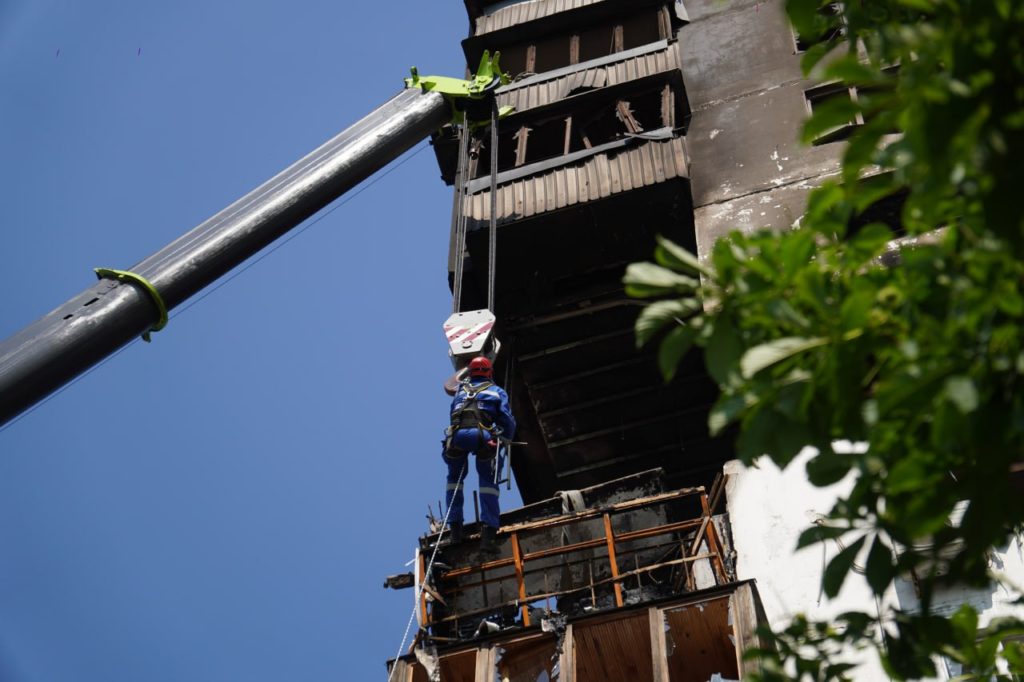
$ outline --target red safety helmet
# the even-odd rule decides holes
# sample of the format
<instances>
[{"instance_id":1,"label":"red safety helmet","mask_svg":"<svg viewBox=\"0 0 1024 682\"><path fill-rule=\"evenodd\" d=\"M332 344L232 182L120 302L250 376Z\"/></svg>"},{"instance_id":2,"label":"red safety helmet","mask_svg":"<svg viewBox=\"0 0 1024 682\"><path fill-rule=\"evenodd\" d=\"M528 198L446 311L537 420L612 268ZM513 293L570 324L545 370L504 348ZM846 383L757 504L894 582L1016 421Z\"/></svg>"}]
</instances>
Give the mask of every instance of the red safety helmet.
<instances>
[{"instance_id":1,"label":"red safety helmet","mask_svg":"<svg viewBox=\"0 0 1024 682\"><path fill-rule=\"evenodd\" d=\"M491 378L493 375L493 367L491 362L488 358L481 356L473 358L468 365L470 377L478 377Z\"/></svg>"}]
</instances>

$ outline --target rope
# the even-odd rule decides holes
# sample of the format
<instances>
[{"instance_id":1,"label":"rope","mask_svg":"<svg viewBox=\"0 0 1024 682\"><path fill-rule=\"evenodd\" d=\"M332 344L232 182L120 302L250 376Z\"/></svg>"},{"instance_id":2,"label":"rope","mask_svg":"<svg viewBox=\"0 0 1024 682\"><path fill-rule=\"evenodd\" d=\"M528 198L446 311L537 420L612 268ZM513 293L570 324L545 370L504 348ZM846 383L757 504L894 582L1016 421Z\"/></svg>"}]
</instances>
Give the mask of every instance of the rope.
<instances>
[{"instance_id":1,"label":"rope","mask_svg":"<svg viewBox=\"0 0 1024 682\"><path fill-rule=\"evenodd\" d=\"M448 527L448 519L458 492L458 487L462 486L468 466L468 457L467 457L460 472L457 488L445 513L442 528L439 534L429 561L424 571L419 588L416 595L412 611L395 658L396 662L401 656L422 598L427 578L430 574L438 552L444 532ZM392 666L388 678L388 682L392 682L394 671L398 668L397 664Z\"/></svg>"},{"instance_id":2,"label":"rope","mask_svg":"<svg viewBox=\"0 0 1024 682\"><path fill-rule=\"evenodd\" d=\"M491 123L491 143L490 212L488 256L488 292L487 296L488 308L493 314L495 310L496 249L497 231L497 185L498 163L498 123L499 113L496 97L492 102Z\"/></svg>"},{"instance_id":3,"label":"rope","mask_svg":"<svg viewBox=\"0 0 1024 682\"><path fill-rule=\"evenodd\" d=\"M453 286L453 313L460 312L462 295L465 252L466 217L465 212L465 190L467 183L466 173L467 167L470 134L467 125L459 127L459 156L457 160L457 169L455 181L455 196L453 210L453 218L455 225L455 243L454 247L455 269L455 274Z\"/></svg>"}]
</instances>

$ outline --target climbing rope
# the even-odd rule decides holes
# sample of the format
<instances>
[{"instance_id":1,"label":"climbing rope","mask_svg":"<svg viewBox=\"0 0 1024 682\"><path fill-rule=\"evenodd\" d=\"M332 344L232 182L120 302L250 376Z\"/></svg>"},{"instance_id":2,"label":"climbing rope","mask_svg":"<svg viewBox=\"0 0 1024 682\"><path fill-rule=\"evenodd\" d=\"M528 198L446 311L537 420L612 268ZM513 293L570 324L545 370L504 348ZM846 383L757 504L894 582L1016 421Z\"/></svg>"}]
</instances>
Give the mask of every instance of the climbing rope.
<instances>
[{"instance_id":1,"label":"climbing rope","mask_svg":"<svg viewBox=\"0 0 1024 682\"><path fill-rule=\"evenodd\" d=\"M405 646L425 589L427 578L431 573L443 536L448 527L448 520L456 498L465 478L468 466L468 456L460 472L456 489L445 513L444 519L429 561L422 576L414 602L413 608L395 658L396 664L391 667L388 678L388 682L392 682L394 672L397 668L397 661L401 656Z\"/></svg>"}]
</instances>

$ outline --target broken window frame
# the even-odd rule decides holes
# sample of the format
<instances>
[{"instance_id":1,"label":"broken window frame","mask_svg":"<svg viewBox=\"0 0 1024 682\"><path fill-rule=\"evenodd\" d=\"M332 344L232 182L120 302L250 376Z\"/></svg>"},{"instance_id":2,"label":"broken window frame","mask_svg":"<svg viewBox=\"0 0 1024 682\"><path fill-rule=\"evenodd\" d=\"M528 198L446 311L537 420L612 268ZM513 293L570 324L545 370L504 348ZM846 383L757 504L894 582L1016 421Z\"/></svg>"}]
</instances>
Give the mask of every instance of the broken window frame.
<instances>
[{"instance_id":1,"label":"broken window frame","mask_svg":"<svg viewBox=\"0 0 1024 682\"><path fill-rule=\"evenodd\" d=\"M640 14L595 24L568 34L547 35L528 41L502 46L490 45L488 49L500 51L504 57L503 65L514 79L520 79L529 75L565 67L608 56L647 44L673 39L672 22L669 7L663 6L644 8ZM584 34L590 35L595 32L607 34L608 40L607 47L594 51L592 42L584 43ZM544 68L538 69L538 51L543 48L551 49L557 42L562 42L561 57L552 57L551 52L543 55L544 59L551 62L542 64ZM644 38L632 39L629 24L636 21L638 15L644 17L650 26L634 26L634 33L642 29ZM518 67L520 55L523 63L522 70L513 73Z\"/></svg>"},{"instance_id":2,"label":"broken window frame","mask_svg":"<svg viewBox=\"0 0 1024 682\"><path fill-rule=\"evenodd\" d=\"M496 559L476 565L451 568L438 576L434 590L441 598L476 589L486 591L491 584L514 582L514 596L481 609L451 613L436 618L425 597L421 606L423 628L453 627L458 631L458 622L510 607L517 607L523 628L532 625L531 604L575 594L591 594L592 609L598 606L593 590L610 586L614 595L614 609L626 606L623 583L661 569L676 574L671 583L677 591L692 584L692 566L705 559L709 562L714 584L726 585L732 578L725 562L724 549L712 517L713 506L703 486L678 490L611 505L603 509L590 509L566 515L502 527L502 534L508 536L512 550L512 557ZM547 569L530 569L529 562L563 556L565 565L607 561L610 576L562 589L548 589L545 593L529 594L527 587L527 576ZM632 531L615 531L611 517L694 499L701 510L698 516ZM523 551L522 540L532 532L564 528L596 521L603 525L603 537L565 545ZM636 566L627 570L621 570L625 556L634 557L641 551L649 551L651 547L632 548L630 542L668 537L662 543L666 549L676 547L680 558ZM494 575L498 571L512 567L512 574ZM471 582L456 583L456 579L471 577Z\"/></svg>"},{"instance_id":3,"label":"broken window frame","mask_svg":"<svg viewBox=\"0 0 1024 682\"><path fill-rule=\"evenodd\" d=\"M663 128L679 129L681 122L677 121L680 104L685 95L678 72L665 72L621 84L588 90L509 118L499 126L499 159L498 173L546 161L628 137ZM488 145L490 137L485 129L472 142L468 178L474 180L490 176ZM548 140L550 149L537 154L530 146L542 139ZM556 126L562 131L556 135L550 129ZM637 108L636 103L642 103L642 111Z\"/></svg>"},{"instance_id":4,"label":"broken window frame","mask_svg":"<svg viewBox=\"0 0 1024 682\"><path fill-rule=\"evenodd\" d=\"M841 2L835 2L819 8L818 13L825 18L840 16L839 26L835 26L815 38L802 38L794 28L791 29L795 54L803 54L816 45L824 43L846 35L847 28L843 14Z\"/></svg>"},{"instance_id":5,"label":"broken window frame","mask_svg":"<svg viewBox=\"0 0 1024 682\"><path fill-rule=\"evenodd\" d=\"M857 103L862 95L868 95L876 89L853 86L844 86L840 81L831 81L813 87L804 91L805 105L808 117L812 115L816 104L818 105L837 95L845 90L852 101ZM812 141L812 147L847 139L857 127L866 124L863 112L857 111L853 119L845 124L834 127L822 133ZM895 73L899 69L899 65L892 65L882 69L882 73L889 74ZM898 131L890 131L890 134L898 134Z\"/></svg>"}]
</instances>

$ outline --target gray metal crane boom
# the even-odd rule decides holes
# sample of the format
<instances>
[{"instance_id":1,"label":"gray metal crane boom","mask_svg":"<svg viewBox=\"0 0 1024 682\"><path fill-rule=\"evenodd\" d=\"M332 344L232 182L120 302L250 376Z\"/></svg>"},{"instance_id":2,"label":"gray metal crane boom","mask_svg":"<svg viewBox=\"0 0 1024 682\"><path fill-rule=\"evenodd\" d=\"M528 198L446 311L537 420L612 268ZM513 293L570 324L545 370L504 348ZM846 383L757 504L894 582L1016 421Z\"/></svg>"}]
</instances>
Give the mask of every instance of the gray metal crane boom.
<instances>
[{"instance_id":1,"label":"gray metal crane boom","mask_svg":"<svg viewBox=\"0 0 1024 682\"><path fill-rule=\"evenodd\" d=\"M483 102L489 115L490 103L484 101L504 79L498 67L498 56L485 55L475 79L467 81L442 77L420 77L414 69L402 92L312 152L210 218L127 271L98 269L98 282L0 344L0 425L4 424L141 334L148 340L148 334L166 325L167 313L415 145L454 117L458 120Z\"/></svg>"}]
</instances>

